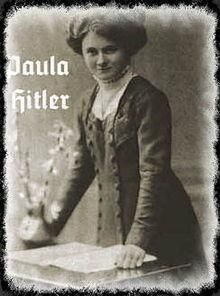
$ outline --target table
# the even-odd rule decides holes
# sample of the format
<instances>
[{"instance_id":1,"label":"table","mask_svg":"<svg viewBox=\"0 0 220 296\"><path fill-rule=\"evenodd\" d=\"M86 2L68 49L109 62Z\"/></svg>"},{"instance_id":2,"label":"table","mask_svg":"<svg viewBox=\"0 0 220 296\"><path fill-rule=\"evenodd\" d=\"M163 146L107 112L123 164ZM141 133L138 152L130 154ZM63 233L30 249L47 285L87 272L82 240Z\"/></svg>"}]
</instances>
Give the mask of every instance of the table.
<instances>
[{"instance_id":1,"label":"table","mask_svg":"<svg viewBox=\"0 0 220 296\"><path fill-rule=\"evenodd\" d=\"M85 252L87 249L91 252L98 249L97 247L88 245L80 244L74 242L72 243L45 247L26 250L22 251L8 252L8 258L7 262L8 268L8 274L19 286L23 286L27 288L32 287L44 289L63 288L71 287L78 289L83 287L94 288L121 288L125 289L132 286L132 287L136 288L148 286L155 286L155 284L162 284L166 281L182 281L189 276L191 265L187 263L175 265L164 265L157 261L159 260L144 263L140 268L126 270L114 268L114 269L88 273L76 272L57 267L50 264L51 260L59 256L74 256L74 253Z\"/></svg>"}]
</instances>

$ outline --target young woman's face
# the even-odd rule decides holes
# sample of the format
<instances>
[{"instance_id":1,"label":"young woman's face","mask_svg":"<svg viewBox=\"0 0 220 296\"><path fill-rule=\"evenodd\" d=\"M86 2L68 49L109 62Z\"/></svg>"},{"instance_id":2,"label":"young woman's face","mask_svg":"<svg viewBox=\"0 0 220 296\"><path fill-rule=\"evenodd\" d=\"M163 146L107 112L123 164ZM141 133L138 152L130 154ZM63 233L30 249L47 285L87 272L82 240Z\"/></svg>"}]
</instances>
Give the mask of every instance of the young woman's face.
<instances>
[{"instance_id":1,"label":"young woman's face","mask_svg":"<svg viewBox=\"0 0 220 296\"><path fill-rule=\"evenodd\" d=\"M121 72L129 63L129 58L123 49L117 46L115 42L107 39L106 38L96 34L95 32L89 32L84 38L82 42L82 51L83 55L86 65L91 73L91 74L95 76L99 79L103 81L108 81L113 79L117 77Z\"/></svg>"}]
</instances>

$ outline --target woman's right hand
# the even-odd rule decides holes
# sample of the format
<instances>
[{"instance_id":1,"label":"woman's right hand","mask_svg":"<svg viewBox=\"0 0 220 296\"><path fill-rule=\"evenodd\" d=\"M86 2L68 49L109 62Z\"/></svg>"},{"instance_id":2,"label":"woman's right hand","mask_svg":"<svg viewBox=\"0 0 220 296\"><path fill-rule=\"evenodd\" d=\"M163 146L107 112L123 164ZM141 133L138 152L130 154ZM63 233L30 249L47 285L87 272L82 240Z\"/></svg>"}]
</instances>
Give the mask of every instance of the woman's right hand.
<instances>
[{"instance_id":1,"label":"woman's right hand","mask_svg":"<svg viewBox=\"0 0 220 296\"><path fill-rule=\"evenodd\" d=\"M132 244L122 245L121 249L116 258L116 266L119 268L128 269L140 267L143 264L146 252L141 248L138 246Z\"/></svg>"}]
</instances>

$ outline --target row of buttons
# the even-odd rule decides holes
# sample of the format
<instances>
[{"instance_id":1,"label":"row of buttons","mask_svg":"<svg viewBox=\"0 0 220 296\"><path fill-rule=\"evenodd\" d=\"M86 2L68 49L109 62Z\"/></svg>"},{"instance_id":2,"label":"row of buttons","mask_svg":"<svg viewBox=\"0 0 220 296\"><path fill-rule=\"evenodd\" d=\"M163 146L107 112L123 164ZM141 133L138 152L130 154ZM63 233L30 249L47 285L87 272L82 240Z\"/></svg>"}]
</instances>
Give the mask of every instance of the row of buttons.
<instances>
[{"instance_id":1,"label":"row of buttons","mask_svg":"<svg viewBox=\"0 0 220 296\"><path fill-rule=\"evenodd\" d=\"M119 222L118 221L117 230L119 232L123 231L122 230L120 220L121 216L121 213L119 203L119 193L118 193L116 199L115 197L115 201L117 204L118 209L116 211L116 217ZM110 160L113 165L113 173L115 177L118 177L118 169L116 165L116 159L115 155L110 156ZM113 147L114 146L113 129L112 127L109 132L110 136L109 134L108 142L111 147ZM99 222L98 223L98 231L99 233L102 229L101 222L102 214L103 213L99 212L98 217ZM120 188L119 182L115 182L115 188L118 192ZM93 147L93 143L91 139L89 139L88 142L87 141L89 147L91 148ZM88 127L88 128L90 132L93 128L92 124L89 124ZM102 184L100 183L98 183L98 187L101 192L102 189ZM97 175L98 175L100 171L98 170L100 169L96 168L95 171ZM99 198L99 202L100 204L103 200L102 197ZM94 153L91 153L94 160L95 160L95 156ZM100 237L99 236L97 240L98 242L100 241Z\"/></svg>"}]
</instances>

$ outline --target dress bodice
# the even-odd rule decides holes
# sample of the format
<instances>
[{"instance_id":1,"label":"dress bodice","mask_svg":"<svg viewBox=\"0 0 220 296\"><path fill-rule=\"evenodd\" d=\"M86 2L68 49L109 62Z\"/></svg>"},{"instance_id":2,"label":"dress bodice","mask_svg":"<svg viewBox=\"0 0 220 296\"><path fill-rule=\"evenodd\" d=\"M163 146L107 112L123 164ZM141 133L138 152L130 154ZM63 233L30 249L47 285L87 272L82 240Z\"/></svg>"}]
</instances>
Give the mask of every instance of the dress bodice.
<instances>
[{"instance_id":1,"label":"dress bodice","mask_svg":"<svg viewBox=\"0 0 220 296\"><path fill-rule=\"evenodd\" d=\"M115 112L110 113L102 120L96 117L91 110L88 117L88 124L90 131L90 142L93 146L90 146L90 152L94 163L96 176L97 178L99 191L98 202L98 217L97 240L97 244L105 247L106 246L123 243L123 232L120 211L120 196L119 187L115 186L114 187L115 181L117 185L118 167L116 161L115 151L113 147L113 127Z\"/></svg>"}]
</instances>

